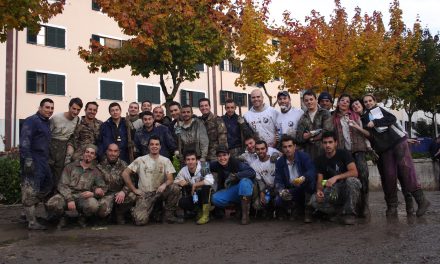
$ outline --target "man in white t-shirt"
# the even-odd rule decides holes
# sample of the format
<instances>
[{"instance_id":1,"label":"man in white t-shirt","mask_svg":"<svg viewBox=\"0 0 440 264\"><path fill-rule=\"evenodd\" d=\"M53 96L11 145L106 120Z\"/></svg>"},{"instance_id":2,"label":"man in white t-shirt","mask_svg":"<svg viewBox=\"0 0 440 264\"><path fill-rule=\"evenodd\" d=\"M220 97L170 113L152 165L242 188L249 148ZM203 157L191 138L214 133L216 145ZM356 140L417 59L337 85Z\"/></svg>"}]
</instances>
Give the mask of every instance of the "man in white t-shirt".
<instances>
[{"instance_id":1,"label":"man in white t-shirt","mask_svg":"<svg viewBox=\"0 0 440 264\"><path fill-rule=\"evenodd\" d=\"M255 133L257 133L259 139L263 140L267 143L269 147L276 147L276 121L278 116L278 112L273 107L264 105L264 98L262 93L260 89L256 89L251 92L252 107L244 116L245 120L247 121Z\"/></svg>"},{"instance_id":2,"label":"man in white t-shirt","mask_svg":"<svg viewBox=\"0 0 440 264\"><path fill-rule=\"evenodd\" d=\"M136 204L132 211L132 215L136 225L143 225L147 224L155 203L162 200L165 201L165 220L169 223L182 223L182 219L176 218L174 215L180 195L180 188L174 183L173 173L176 172L171 162L168 158L159 155L161 146L159 137L154 135L149 138L149 154L140 157L133 161L124 171L122 175L127 186L137 195ZM135 187L130 176L136 172L139 177L138 188Z\"/></svg>"},{"instance_id":3,"label":"man in white t-shirt","mask_svg":"<svg viewBox=\"0 0 440 264\"><path fill-rule=\"evenodd\" d=\"M278 115L276 124L277 128L278 141L280 141L282 135L288 135L294 137L296 136L296 130L300 119L305 112L301 109L293 107L292 108L290 95L288 91L280 91L277 96L278 105L280 106L281 111Z\"/></svg>"},{"instance_id":4,"label":"man in white t-shirt","mask_svg":"<svg viewBox=\"0 0 440 264\"><path fill-rule=\"evenodd\" d=\"M249 136L245 137L244 141L246 148L245 152L238 157L239 160L245 162L249 165L253 163L254 161L258 159L258 155L257 155L255 146L256 146L257 139L253 136ZM267 147L268 154L270 157L272 162L276 162L276 161L281 154L277 149L271 147Z\"/></svg>"}]
</instances>

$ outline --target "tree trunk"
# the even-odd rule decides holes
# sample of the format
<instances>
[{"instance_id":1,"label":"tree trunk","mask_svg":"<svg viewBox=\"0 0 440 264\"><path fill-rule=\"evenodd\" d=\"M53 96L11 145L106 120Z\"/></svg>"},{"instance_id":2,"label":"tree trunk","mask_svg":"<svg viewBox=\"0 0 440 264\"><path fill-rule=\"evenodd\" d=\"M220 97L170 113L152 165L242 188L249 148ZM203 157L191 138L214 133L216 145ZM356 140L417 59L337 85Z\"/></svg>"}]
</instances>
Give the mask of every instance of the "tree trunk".
<instances>
[{"instance_id":1,"label":"tree trunk","mask_svg":"<svg viewBox=\"0 0 440 264\"><path fill-rule=\"evenodd\" d=\"M270 96L265 86L265 83L259 83L261 84L264 91L269 100L270 106L274 106L272 98L272 96Z\"/></svg>"},{"instance_id":2,"label":"tree trunk","mask_svg":"<svg viewBox=\"0 0 440 264\"><path fill-rule=\"evenodd\" d=\"M408 138L411 138L412 136L412 117L414 112L413 111L409 111L407 112L408 118L408 129L407 134L408 132Z\"/></svg>"}]
</instances>

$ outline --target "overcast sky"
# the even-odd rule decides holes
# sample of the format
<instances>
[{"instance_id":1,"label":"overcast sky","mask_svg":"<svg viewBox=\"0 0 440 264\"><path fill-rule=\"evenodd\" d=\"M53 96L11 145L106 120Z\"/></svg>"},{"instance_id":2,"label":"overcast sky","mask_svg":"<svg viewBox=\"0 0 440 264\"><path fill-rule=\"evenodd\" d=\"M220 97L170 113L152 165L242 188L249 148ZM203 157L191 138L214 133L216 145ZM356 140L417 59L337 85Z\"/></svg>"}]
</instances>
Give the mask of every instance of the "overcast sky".
<instances>
[{"instance_id":1,"label":"overcast sky","mask_svg":"<svg viewBox=\"0 0 440 264\"><path fill-rule=\"evenodd\" d=\"M400 6L403 11L403 19L408 28L413 26L418 14L423 28L428 27L433 35L440 31L440 0L400 0ZM302 22L304 21L305 16L309 15L311 10L314 9L318 11L328 19L334 8L334 0L273 0L270 6L270 15L279 25L282 20L282 14L284 10L289 10L294 18L295 18ZM361 8L363 14L365 13L372 14L374 10L380 11L383 15L383 20L385 25L388 25L389 19L388 9L392 0L341 0L342 6L346 8L349 18L353 17L355 7L358 6Z\"/></svg>"}]
</instances>

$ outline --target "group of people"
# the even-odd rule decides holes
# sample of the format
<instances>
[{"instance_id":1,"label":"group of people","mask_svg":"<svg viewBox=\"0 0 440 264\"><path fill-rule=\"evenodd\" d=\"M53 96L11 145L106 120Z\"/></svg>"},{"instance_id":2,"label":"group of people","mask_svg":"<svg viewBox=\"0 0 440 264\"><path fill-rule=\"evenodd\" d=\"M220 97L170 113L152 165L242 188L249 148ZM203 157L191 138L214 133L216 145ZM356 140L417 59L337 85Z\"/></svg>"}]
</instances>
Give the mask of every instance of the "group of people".
<instances>
[{"instance_id":1,"label":"group of people","mask_svg":"<svg viewBox=\"0 0 440 264\"><path fill-rule=\"evenodd\" d=\"M405 198L407 215L423 216L430 204L418 183L406 136L393 114L378 105L375 97L369 93L361 99L352 99L347 93L339 96L335 111L331 95L325 91L318 96L312 91L305 91L302 100L306 110L292 107L290 93L281 90L276 96L280 111L265 104L261 89L251 91L252 108L242 117L236 114L236 103L231 98L225 101L225 115L219 117L212 112L210 99L199 99L200 118L194 115L192 106L173 102L167 106L171 117L165 116L163 107L158 106L153 109L150 101L142 102L140 111L138 102L131 102L126 117L122 117L122 107L115 101L108 106L110 117L104 122L97 119L98 106L97 102L88 102L84 107L85 116L79 117L83 104L80 98L71 99L68 110L54 115L54 102L48 98L42 100L37 113L27 118L23 123L20 134L20 150L22 182L22 202L29 229L39 230L47 228L36 219L35 208L40 202L44 204L48 219L57 221L59 229L64 227L69 219L75 216L81 226L86 226L88 218L113 219L119 224L124 224L129 217L137 225L144 225L153 220L181 224L185 219L195 217L197 224L207 224L212 216L223 218L226 209L235 209L243 224L249 224L250 211L267 219L303 217L305 223L309 223L316 217L339 219L345 224L354 224L357 217L369 218L367 154L377 161L387 206L386 217L397 217L397 180L399 180ZM413 198L418 206L415 211Z\"/></svg>"}]
</instances>

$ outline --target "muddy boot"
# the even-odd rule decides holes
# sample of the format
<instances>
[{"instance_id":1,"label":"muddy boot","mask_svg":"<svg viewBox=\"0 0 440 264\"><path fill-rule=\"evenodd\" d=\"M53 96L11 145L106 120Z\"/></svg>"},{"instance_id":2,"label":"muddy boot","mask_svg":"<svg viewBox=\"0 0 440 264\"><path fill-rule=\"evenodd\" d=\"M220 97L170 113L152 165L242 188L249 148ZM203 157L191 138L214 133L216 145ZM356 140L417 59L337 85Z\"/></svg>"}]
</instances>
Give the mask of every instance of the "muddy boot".
<instances>
[{"instance_id":1,"label":"muddy boot","mask_svg":"<svg viewBox=\"0 0 440 264\"><path fill-rule=\"evenodd\" d=\"M396 218L398 217L397 206L388 206L386 212L386 217L389 218Z\"/></svg>"},{"instance_id":2,"label":"muddy boot","mask_svg":"<svg viewBox=\"0 0 440 264\"><path fill-rule=\"evenodd\" d=\"M426 212L429 206L430 206L430 202L426 199L422 190L420 189L412 193L412 194L414 197L418 206L416 213L417 218L418 217L423 216Z\"/></svg>"},{"instance_id":3,"label":"muddy boot","mask_svg":"<svg viewBox=\"0 0 440 264\"><path fill-rule=\"evenodd\" d=\"M208 204L203 204L202 207L202 211L201 209L202 214L200 218L198 219L196 223L199 225L202 225L208 223L209 221L210 205Z\"/></svg>"},{"instance_id":4,"label":"muddy boot","mask_svg":"<svg viewBox=\"0 0 440 264\"><path fill-rule=\"evenodd\" d=\"M411 193L407 192L408 193L404 193L404 197L405 201L407 215L410 216L414 215L415 212L413 198Z\"/></svg>"},{"instance_id":5,"label":"muddy boot","mask_svg":"<svg viewBox=\"0 0 440 264\"><path fill-rule=\"evenodd\" d=\"M312 218L313 208L312 208L309 206L308 205L305 209L304 214L304 223L312 223Z\"/></svg>"},{"instance_id":6,"label":"muddy boot","mask_svg":"<svg viewBox=\"0 0 440 264\"><path fill-rule=\"evenodd\" d=\"M60 230L66 227L67 223L67 221L66 216L65 218L64 216L60 218L58 223L57 225L57 229Z\"/></svg>"},{"instance_id":7,"label":"muddy boot","mask_svg":"<svg viewBox=\"0 0 440 264\"><path fill-rule=\"evenodd\" d=\"M369 195L368 193L364 195L364 200L362 201L363 203L363 210L361 212L361 216L367 219L370 219L371 215L371 214L369 206Z\"/></svg>"},{"instance_id":8,"label":"muddy boot","mask_svg":"<svg viewBox=\"0 0 440 264\"><path fill-rule=\"evenodd\" d=\"M24 207L24 209L28 223L28 229L31 230L47 230L47 228L46 226L39 223L36 218L35 213L35 206L31 206L29 207Z\"/></svg>"},{"instance_id":9,"label":"muddy boot","mask_svg":"<svg viewBox=\"0 0 440 264\"><path fill-rule=\"evenodd\" d=\"M175 211L173 210L166 210L165 212L164 219L168 224L172 224L176 223L180 224L184 223L184 220L181 218L175 217L174 214Z\"/></svg>"},{"instance_id":10,"label":"muddy boot","mask_svg":"<svg viewBox=\"0 0 440 264\"><path fill-rule=\"evenodd\" d=\"M79 216L78 221L79 226L83 228L86 228L87 227L86 218L83 216Z\"/></svg>"},{"instance_id":11,"label":"muddy boot","mask_svg":"<svg viewBox=\"0 0 440 264\"><path fill-rule=\"evenodd\" d=\"M354 215L350 214L351 215L344 215L342 220L343 224L348 225L354 225L356 221L356 220Z\"/></svg>"},{"instance_id":12,"label":"muddy boot","mask_svg":"<svg viewBox=\"0 0 440 264\"><path fill-rule=\"evenodd\" d=\"M249 215L250 207L250 203L251 197L245 196L244 195L241 199L241 213L242 211L241 223L242 225L246 225L250 223Z\"/></svg>"}]
</instances>

